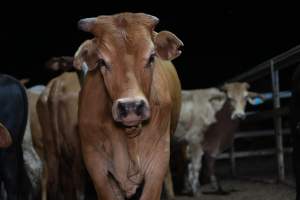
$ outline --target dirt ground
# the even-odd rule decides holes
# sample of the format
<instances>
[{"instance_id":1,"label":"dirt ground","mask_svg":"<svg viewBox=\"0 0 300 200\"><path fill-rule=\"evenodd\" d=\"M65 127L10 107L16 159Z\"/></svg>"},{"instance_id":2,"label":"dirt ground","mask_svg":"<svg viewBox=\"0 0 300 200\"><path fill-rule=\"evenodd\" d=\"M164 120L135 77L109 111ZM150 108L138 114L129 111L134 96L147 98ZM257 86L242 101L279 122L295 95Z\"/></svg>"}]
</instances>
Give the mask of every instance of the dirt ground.
<instances>
[{"instance_id":1,"label":"dirt ground","mask_svg":"<svg viewBox=\"0 0 300 200\"><path fill-rule=\"evenodd\" d=\"M217 173L222 185L223 189L227 191L236 191L226 195L202 195L196 198L186 197L179 197L175 200L197 200L195 199L204 200L295 200L296 191L295 190L295 186L291 164L291 160L290 156L285 156L286 171L286 179L285 184L279 184L277 181L277 169L276 160L273 155L269 157L252 158L240 159L237 162L237 174L239 178L232 178L230 171L229 161L218 161L217 168ZM210 186L205 184L202 188L202 191L206 191L210 190Z\"/></svg>"},{"instance_id":2,"label":"dirt ground","mask_svg":"<svg viewBox=\"0 0 300 200\"><path fill-rule=\"evenodd\" d=\"M225 180L227 181L222 181L224 189L230 190L233 189L237 192L233 192L228 195L221 196L221 195L202 195L198 198L184 197L179 197L175 199L178 200L215 200L295 200L295 190L293 187L283 184L276 184L260 183L252 181L238 180Z\"/></svg>"}]
</instances>

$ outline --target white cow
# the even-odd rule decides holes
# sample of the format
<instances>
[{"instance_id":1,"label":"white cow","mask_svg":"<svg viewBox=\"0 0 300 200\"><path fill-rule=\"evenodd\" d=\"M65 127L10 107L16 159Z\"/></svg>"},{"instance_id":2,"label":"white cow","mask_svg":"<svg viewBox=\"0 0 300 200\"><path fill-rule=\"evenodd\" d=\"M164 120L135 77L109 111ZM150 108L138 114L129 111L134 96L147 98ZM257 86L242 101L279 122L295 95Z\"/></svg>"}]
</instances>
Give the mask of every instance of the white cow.
<instances>
[{"instance_id":1,"label":"white cow","mask_svg":"<svg viewBox=\"0 0 300 200\"><path fill-rule=\"evenodd\" d=\"M191 161L188 165L188 176L185 182L185 189L192 187L192 191L194 192L198 191L198 182L199 172L201 168L201 161L203 153L203 149L201 145L204 136L203 134L207 129L210 125L216 122L215 114L220 110L225 102L226 94L216 88L210 88L208 89L204 89L185 91L182 92L182 104L180 117L178 125L174 137L179 140L183 140L187 141L188 145L188 157Z\"/></svg>"}]
</instances>

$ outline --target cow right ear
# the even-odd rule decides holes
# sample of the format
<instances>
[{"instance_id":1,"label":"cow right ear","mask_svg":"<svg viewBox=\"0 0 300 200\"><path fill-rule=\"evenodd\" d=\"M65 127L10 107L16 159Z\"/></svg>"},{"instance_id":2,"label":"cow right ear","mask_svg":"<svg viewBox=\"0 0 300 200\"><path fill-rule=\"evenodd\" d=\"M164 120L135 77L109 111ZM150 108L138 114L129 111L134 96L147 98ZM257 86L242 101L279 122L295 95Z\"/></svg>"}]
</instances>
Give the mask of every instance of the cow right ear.
<instances>
[{"instance_id":1,"label":"cow right ear","mask_svg":"<svg viewBox=\"0 0 300 200\"><path fill-rule=\"evenodd\" d=\"M1 123L0 124L0 148L6 148L10 146L12 142L11 136L9 132L5 126Z\"/></svg>"},{"instance_id":2,"label":"cow right ear","mask_svg":"<svg viewBox=\"0 0 300 200\"><path fill-rule=\"evenodd\" d=\"M86 70L86 68L90 71L96 68L96 51L95 42L92 40L86 40L80 45L74 56L73 64L76 69L81 70Z\"/></svg>"}]
</instances>

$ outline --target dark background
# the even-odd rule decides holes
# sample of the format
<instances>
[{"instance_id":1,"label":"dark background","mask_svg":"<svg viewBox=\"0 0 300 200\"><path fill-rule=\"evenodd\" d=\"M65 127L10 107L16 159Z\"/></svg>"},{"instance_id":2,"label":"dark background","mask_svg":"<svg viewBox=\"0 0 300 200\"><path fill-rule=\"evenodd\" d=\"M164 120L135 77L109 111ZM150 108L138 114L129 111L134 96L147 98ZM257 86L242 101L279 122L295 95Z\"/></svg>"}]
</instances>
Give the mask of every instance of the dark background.
<instances>
[{"instance_id":1,"label":"dark background","mask_svg":"<svg viewBox=\"0 0 300 200\"><path fill-rule=\"evenodd\" d=\"M77 30L77 21L82 18L106 14L111 14L125 11L138 12L143 12L157 16L161 20L156 30L168 30L176 34L184 43L183 54L174 61L184 88L187 89L213 86L221 83L232 77L253 67L263 61L279 54L295 46L300 44L300 11L299 6L288 4L276 4L263 5L259 3L249 3L243 2L239 4L228 1L224 2L212 1L208 4L201 1L144 1L95 1L91 2L85 1L69 3L40 1L42 2L23 5L17 2L1 6L1 27L0 31L1 57L0 72L10 74L18 78L31 78L30 84L46 84L52 76L44 67L44 63L53 56L73 55L80 43L92 35Z\"/></svg>"}]
</instances>

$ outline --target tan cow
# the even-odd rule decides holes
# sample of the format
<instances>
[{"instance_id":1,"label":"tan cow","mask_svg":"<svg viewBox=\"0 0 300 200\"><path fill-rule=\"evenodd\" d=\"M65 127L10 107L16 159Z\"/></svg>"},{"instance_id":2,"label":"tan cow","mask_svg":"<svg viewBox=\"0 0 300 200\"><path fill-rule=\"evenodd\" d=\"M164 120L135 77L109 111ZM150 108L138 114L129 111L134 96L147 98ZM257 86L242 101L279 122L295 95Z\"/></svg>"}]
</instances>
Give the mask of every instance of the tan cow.
<instances>
[{"instance_id":1,"label":"tan cow","mask_svg":"<svg viewBox=\"0 0 300 200\"><path fill-rule=\"evenodd\" d=\"M33 186L34 191L36 195L40 195L42 187L43 194L41 194L43 200L47 199L46 198L46 186L45 179L42 175L42 166L45 162L45 157L43 135L42 128L40 123L38 114L37 109L37 102L40 97L41 93L45 90L45 86L41 85L37 85L27 89L27 93L29 108L29 113L27 126L22 145L23 150L24 154L24 160L26 169ZM54 57L46 62L46 67L61 74L62 72L67 71L75 70L73 66L73 58L65 56L63 57ZM45 144L47 148L50 144ZM77 112L73 114L77 116ZM73 84L72 82L69 84Z\"/></svg>"},{"instance_id":2,"label":"tan cow","mask_svg":"<svg viewBox=\"0 0 300 200\"><path fill-rule=\"evenodd\" d=\"M248 91L249 87L248 83L228 83L223 86L222 91L216 88L212 88L201 90L182 91L182 107L178 127L175 133L175 137L179 140L184 140L188 143L187 147L187 151L190 161L188 165L188 171L186 177L184 192L191 192L195 195L200 195L199 185L199 175L202 165L202 157L205 153L209 160L209 174L211 181L215 186L217 190L221 189L218 184L214 173L214 159L218 154L222 152L231 145L236 128L235 124L237 119L245 119L245 108L247 101L252 102L251 99L259 94ZM222 112L226 110L226 118L220 118ZM228 127L219 128L215 131L221 124L228 124ZM172 189L167 192L172 196ZM223 120L227 120L224 123ZM170 186L172 183L168 183Z\"/></svg>"},{"instance_id":3,"label":"tan cow","mask_svg":"<svg viewBox=\"0 0 300 200\"><path fill-rule=\"evenodd\" d=\"M80 85L77 73L75 72L66 72L50 81L46 88L38 100L37 109L42 127L44 149L45 155L45 161L44 176L46 180L47 199L80 199L83 191L83 168L80 150L80 143L78 137L77 124L78 96L80 89Z\"/></svg>"},{"instance_id":4,"label":"tan cow","mask_svg":"<svg viewBox=\"0 0 300 200\"><path fill-rule=\"evenodd\" d=\"M163 181L169 165L170 147L170 136L175 130L180 110L180 83L175 68L170 61L180 55L179 47L183 44L175 35L167 31L157 33L153 31L159 20L155 17L141 13L122 13L115 15L84 19L79 21L79 28L92 33L96 37L85 42L79 49L74 58L74 64L78 69L87 64L89 70L80 95L79 116L79 129L83 155L86 166L94 184L99 199L104 200L123 199L139 195L141 200L156 200L160 199ZM142 193L136 192L142 189Z\"/></svg>"}]
</instances>

